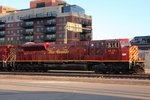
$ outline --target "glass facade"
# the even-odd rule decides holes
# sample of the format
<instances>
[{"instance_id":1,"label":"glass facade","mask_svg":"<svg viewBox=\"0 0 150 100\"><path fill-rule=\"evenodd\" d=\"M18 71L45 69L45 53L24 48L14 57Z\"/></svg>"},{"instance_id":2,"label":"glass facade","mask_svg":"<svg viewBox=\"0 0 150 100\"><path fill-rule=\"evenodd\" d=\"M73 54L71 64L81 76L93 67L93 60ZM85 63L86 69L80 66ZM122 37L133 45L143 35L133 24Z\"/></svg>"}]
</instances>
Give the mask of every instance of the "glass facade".
<instances>
[{"instance_id":1,"label":"glass facade","mask_svg":"<svg viewBox=\"0 0 150 100\"><path fill-rule=\"evenodd\" d=\"M85 14L85 10L79 6L75 5L69 5L71 6L67 6L63 7L63 13L67 13L70 12L74 13Z\"/></svg>"}]
</instances>

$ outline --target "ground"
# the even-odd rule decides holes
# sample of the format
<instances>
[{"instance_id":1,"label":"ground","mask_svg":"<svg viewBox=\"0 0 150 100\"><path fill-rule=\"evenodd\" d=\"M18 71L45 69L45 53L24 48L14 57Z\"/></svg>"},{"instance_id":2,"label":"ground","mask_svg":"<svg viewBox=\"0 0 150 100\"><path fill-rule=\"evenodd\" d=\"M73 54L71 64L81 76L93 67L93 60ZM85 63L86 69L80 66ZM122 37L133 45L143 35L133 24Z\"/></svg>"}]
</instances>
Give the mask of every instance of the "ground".
<instances>
[{"instance_id":1,"label":"ground","mask_svg":"<svg viewBox=\"0 0 150 100\"><path fill-rule=\"evenodd\" d=\"M125 80L119 79L112 79L94 78L90 78L70 77L59 77L31 76L0 76L0 99L3 100L149 100L150 96L150 81L148 80L135 80L123 79Z\"/></svg>"}]
</instances>

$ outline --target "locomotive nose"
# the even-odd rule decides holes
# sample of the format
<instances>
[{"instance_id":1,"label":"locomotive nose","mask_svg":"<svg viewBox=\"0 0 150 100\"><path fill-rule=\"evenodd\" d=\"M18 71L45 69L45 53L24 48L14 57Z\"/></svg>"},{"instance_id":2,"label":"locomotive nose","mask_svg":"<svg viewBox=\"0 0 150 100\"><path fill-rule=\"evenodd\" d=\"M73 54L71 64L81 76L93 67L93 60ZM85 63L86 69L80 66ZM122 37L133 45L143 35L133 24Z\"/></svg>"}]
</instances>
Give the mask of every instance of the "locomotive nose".
<instances>
[{"instance_id":1,"label":"locomotive nose","mask_svg":"<svg viewBox=\"0 0 150 100\"><path fill-rule=\"evenodd\" d=\"M138 57L139 59L138 54L138 47L136 46L131 46L129 50L129 59L131 62L138 61Z\"/></svg>"}]
</instances>

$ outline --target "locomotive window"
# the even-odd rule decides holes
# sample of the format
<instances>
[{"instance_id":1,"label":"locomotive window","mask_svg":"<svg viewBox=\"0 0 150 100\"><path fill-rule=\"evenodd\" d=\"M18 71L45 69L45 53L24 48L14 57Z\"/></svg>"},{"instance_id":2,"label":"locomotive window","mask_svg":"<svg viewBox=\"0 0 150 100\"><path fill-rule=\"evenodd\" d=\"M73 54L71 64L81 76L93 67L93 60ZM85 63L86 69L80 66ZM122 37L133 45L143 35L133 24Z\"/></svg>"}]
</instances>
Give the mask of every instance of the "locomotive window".
<instances>
[{"instance_id":1,"label":"locomotive window","mask_svg":"<svg viewBox=\"0 0 150 100\"><path fill-rule=\"evenodd\" d=\"M107 43L107 48L118 48L119 47L119 43Z\"/></svg>"},{"instance_id":2,"label":"locomotive window","mask_svg":"<svg viewBox=\"0 0 150 100\"><path fill-rule=\"evenodd\" d=\"M91 44L91 47L95 46L93 45L95 44Z\"/></svg>"},{"instance_id":3,"label":"locomotive window","mask_svg":"<svg viewBox=\"0 0 150 100\"><path fill-rule=\"evenodd\" d=\"M99 43L96 43L96 44L97 49L100 45Z\"/></svg>"},{"instance_id":4,"label":"locomotive window","mask_svg":"<svg viewBox=\"0 0 150 100\"><path fill-rule=\"evenodd\" d=\"M130 44L127 42L121 42L121 46L124 47L130 47Z\"/></svg>"}]
</instances>

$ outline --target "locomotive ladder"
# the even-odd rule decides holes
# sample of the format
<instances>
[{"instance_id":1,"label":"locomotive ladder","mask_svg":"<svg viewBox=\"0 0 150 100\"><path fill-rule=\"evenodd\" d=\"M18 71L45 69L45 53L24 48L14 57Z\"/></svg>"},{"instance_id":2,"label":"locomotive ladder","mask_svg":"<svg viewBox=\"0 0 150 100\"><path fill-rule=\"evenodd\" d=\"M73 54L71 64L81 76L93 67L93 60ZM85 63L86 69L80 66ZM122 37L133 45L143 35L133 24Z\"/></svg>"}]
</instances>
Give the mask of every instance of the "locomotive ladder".
<instances>
[{"instance_id":1,"label":"locomotive ladder","mask_svg":"<svg viewBox=\"0 0 150 100\"><path fill-rule=\"evenodd\" d=\"M15 48L13 47L9 47L7 51L8 53L6 56L6 57L3 62L3 67L7 69L11 69L15 68L16 55Z\"/></svg>"}]
</instances>

